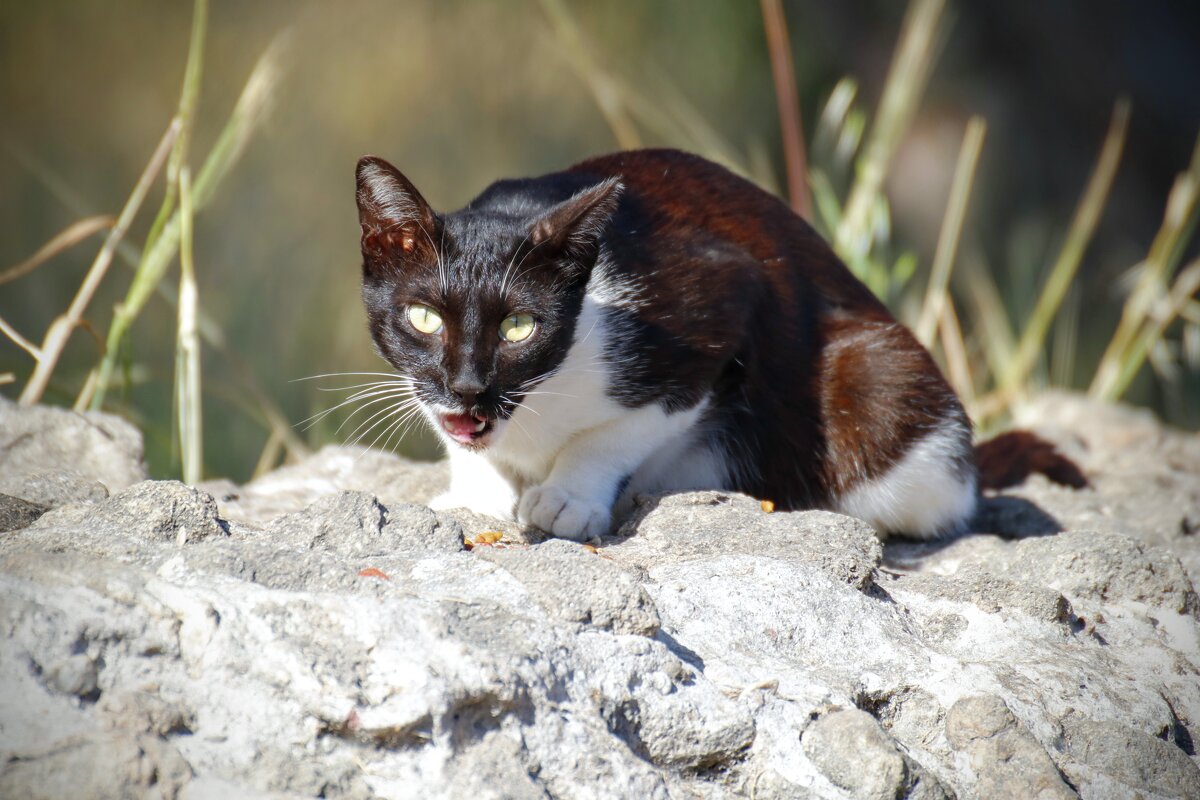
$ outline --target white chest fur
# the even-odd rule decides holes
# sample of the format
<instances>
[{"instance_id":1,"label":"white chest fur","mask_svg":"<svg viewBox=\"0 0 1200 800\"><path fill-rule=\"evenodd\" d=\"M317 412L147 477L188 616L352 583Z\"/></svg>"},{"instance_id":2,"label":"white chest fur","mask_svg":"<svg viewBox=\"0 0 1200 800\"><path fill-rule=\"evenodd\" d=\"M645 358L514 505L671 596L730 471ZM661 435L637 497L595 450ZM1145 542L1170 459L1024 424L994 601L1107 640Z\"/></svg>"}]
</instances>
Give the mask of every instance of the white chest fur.
<instances>
[{"instance_id":1,"label":"white chest fur","mask_svg":"<svg viewBox=\"0 0 1200 800\"><path fill-rule=\"evenodd\" d=\"M511 418L497 426L491 445L485 451L469 451L448 440L452 474L450 491L433 501L436 507L465 507L487 514L522 519L564 538L587 539L607 532L619 489L628 483L630 489L719 488L725 477L712 453L698 451L697 424L707 403L672 413L655 404L630 409L615 401L608 393L613 371L622 367L609 344L621 332L601 301L590 293L584 300L571 349L553 374L529 390ZM664 477L669 470L687 478L685 486ZM666 451L676 454L673 464L652 456ZM678 470L679 460L695 462L698 468Z\"/></svg>"}]
</instances>

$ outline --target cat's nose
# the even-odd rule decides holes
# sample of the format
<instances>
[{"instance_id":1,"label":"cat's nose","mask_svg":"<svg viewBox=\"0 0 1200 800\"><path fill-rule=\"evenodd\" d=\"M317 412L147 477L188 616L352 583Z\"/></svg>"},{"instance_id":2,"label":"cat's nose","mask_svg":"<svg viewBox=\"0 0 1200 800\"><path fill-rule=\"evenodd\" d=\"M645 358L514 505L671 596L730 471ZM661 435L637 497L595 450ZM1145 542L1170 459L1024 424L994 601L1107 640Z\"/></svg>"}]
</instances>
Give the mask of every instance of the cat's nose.
<instances>
[{"instance_id":1,"label":"cat's nose","mask_svg":"<svg viewBox=\"0 0 1200 800\"><path fill-rule=\"evenodd\" d=\"M469 408L475 404L479 396L485 391L486 387L481 383L476 380L464 379L459 379L450 384L450 391L460 400L465 408Z\"/></svg>"}]
</instances>

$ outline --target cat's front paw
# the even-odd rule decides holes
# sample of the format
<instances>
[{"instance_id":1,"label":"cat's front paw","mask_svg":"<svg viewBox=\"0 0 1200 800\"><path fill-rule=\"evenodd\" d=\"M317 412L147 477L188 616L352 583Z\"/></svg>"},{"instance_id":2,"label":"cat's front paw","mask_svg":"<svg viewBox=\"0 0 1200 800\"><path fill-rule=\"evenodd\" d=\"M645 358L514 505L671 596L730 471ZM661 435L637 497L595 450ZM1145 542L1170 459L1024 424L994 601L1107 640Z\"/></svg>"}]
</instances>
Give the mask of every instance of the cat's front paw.
<instances>
[{"instance_id":1,"label":"cat's front paw","mask_svg":"<svg viewBox=\"0 0 1200 800\"><path fill-rule=\"evenodd\" d=\"M607 506L587 501L555 486L544 485L531 488L524 493L518 507L518 520L531 524L555 536L576 541L585 541L607 534L611 523L611 511Z\"/></svg>"}]
</instances>

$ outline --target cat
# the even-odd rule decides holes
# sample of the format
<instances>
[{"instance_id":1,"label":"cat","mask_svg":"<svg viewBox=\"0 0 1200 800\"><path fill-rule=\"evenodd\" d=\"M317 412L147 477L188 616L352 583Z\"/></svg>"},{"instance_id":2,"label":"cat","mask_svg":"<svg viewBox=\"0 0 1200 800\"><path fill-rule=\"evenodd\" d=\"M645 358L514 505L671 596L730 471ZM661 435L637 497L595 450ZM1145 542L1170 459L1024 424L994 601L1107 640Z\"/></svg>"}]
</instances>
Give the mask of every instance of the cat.
<instances>
[{"instance_id":1,"label":"cat","mask_svg":"<svg viewBox=\"0 0 1200 800\"><path fill-rule=\"evenodd\" d=\"M977 509L979 481L968 414L924 347L847 268L812 228L777 198L710 161L674 150L639 150L600 156L543 177L497 181L457 213L437 214L406 177L385 160L367 155L357 165L357 192L363 261L362 291L372 337L381 355L402 375L450 455L451 487L431 504L436 508L459 507L527 523L557 537L583 541L605 534L638 494L711 489L743 492L772 502L781 510L825 508L863 519L879 532L927 539L962 530Z\"/></svg>"}]
</instances>

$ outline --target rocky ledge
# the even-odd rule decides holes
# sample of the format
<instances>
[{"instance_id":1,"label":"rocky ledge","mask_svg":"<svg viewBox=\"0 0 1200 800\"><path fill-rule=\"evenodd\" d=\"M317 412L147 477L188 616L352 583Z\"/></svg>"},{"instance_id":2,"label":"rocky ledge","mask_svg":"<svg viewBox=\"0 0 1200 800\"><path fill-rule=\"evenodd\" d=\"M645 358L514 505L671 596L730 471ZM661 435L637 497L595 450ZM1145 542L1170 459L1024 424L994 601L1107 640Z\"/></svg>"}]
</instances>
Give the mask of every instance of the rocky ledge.
<instances>
[{"instance_id":1,"label":"rocky ledge","mask_svg":"<svg viewBox=\"0 0 1200 800\"><path fill-rule=\"evenodd\" d=\"M576 545L466 514L436 513L422 505L445 481L444 467L337 447L242 486L143 481L139 436L118 419L0 403L0 697L0 797L646 798L1167 798L1200 797L1200 599L1200 437L1165 429L1144 413L1053 394L1028 407L1019 423L1042 432L1085 467L1092 488L1073 492L1038 479L987 500L973 534L939 543L879 542L864 523L827 512L771 513L750 498L713 492L646 499L615 536L595 545Z\"/></svg>"}]
</instances>

